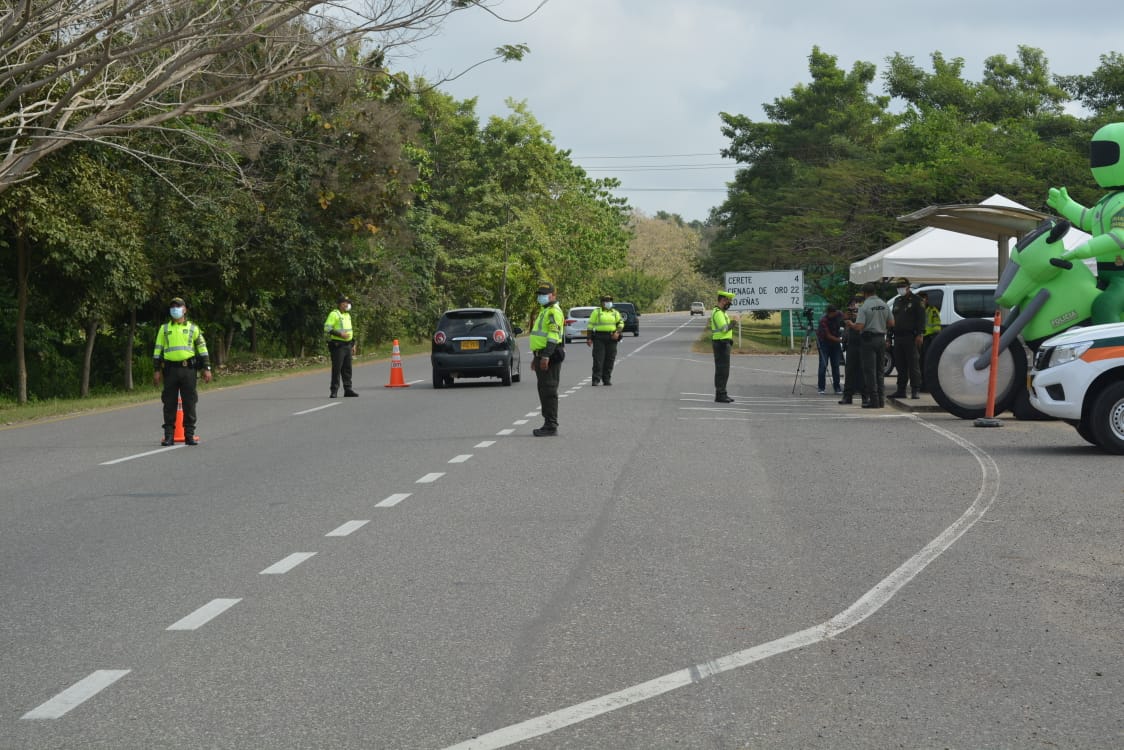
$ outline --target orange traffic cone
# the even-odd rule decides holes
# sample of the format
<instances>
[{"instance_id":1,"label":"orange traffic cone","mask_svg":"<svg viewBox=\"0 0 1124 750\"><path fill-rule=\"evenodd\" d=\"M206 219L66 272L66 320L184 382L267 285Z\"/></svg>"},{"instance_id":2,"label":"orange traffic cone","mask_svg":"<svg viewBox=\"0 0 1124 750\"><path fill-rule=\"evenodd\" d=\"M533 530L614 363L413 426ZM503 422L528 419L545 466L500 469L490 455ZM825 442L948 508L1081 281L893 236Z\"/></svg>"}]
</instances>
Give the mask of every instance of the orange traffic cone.
<instances>
[{"instance_id":1,"label":"orange traffic cone","mask_svg":"<svg viewBox=\"0 0 1124 750\"><path fill-rule=\"evenodd\" d=\"M405 383L403 372L399 344L397 339L393 341L391 361L390 382L384 387L409 387L409 384Z\"/></svg>"},{"instance_id":2,"label":"orange traffic cone","mask_svg":"<svg viewBox=\"0 0 1124 750\"><path fill-rule=\"evenodd\" d=\"M182 397L178 399L174 436L174 442L179 443L185 442L185 436L183 422Z\"/></svg>"}]
</instances>

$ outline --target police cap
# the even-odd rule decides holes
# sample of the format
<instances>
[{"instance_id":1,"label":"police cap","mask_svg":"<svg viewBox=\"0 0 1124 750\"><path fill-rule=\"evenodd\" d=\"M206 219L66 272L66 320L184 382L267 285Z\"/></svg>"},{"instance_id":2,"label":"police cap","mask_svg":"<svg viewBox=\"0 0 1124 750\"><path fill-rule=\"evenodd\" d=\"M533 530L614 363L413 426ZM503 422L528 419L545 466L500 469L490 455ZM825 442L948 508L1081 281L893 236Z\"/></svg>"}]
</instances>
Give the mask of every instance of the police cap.
<instances>
[{"instance_id":1,"label":"police cap","mask_svg":"<svg viewBox=\"0 0 1124 750\"><path fill-rule=\"evenodd\" d=\"M540 295L545 294L549 295L554 293L555 291L553 284L547 281L540 281L537 289L536 294Z\"/></svg>"},{"instance_id":2,"label":"police cap","mask_svg":"<svg viewBox=\"0 0 1124 750\"><path fill-rule=\"evenodd\" d=\"M735 298L735 294L731 292L719 290L717 294L719 298L724 298L732 300Z\"/></svg>"},{"instance_id":3,"label":"police cap","mask_svg":"<svg viewBox=\"0 0 1124 750\"><path fill-rule=\"evenodd\" d=\"M183 298L179 297L176 297L171 300L170 306L179 306L186 307L186 304Z\"/></svg>"}]
</instances>

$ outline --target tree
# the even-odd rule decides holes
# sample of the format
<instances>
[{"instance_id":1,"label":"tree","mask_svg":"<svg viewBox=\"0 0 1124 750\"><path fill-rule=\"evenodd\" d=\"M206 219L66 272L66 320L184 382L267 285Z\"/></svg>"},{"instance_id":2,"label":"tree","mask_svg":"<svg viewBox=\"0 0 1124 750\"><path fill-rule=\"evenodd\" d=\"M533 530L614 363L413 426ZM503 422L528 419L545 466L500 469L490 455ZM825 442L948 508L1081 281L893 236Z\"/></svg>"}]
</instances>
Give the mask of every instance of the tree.
<instances>
[{"instance_id":1,"label":"tree","mask_svg":"<svg viewBox=\"0 0 1124 750\"><path fill-rule=\"evenodd\" d=\"M1097 69L1088 75L1057 76L1057 83L1074 98L1090 109L1099 114L1114 114L1118 120L1124 110L1124 56L1116 52L1100 55L1100 64Z\"/></svg>"},{"instance_id":2,"label":"tree","mask_svg":"<svg viewBox=\"0 0 1124 750\"><path fill-rule=\"evenodd\" d=\"M488 0L362 0L346 4L316 0L239 0L235 2L201 3L191 0L12 0L0 16L0 191L33 176L36 164L45 156L76 142L100 140L155 162L155 155L136 151L123 137L132 132L176 126L185 116L216 112L230 112L254 100L278 80L317 70L360 67L381 70L386 51L433 32L452 14L470 8L490 9ZM376 44L380 52L357 59L352 52L366 44Z\"/></svg>"}]
</instances>

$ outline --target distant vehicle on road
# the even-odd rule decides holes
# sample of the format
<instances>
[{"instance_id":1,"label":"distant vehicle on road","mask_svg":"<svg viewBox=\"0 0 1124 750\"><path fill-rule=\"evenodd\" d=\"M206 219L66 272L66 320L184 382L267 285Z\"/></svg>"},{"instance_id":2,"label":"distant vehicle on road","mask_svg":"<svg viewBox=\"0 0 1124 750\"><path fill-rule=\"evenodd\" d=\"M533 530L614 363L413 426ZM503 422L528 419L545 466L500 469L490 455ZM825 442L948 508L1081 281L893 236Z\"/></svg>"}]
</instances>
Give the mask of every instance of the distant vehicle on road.
<instances>
[{"instance_id":1,"label":"distant vehicle on road","mask_svg":"<svg viewBox=\"0 0 1124 750\"><path fill-rule=\"evenodd\" d=\"M631 332L635 336L639 336L639 318L640 314L632 303L628 302L618 302L613 305L621 314L624 321L623 333Z\"/></svg>"},{"instance_id":2,"label":"distant vehicle on road","mask_svg":"<svg viewBox=\"0 0 1124 750\"><path fill-rule=\"evenodd\" d=\"M705 307L704 303L700 301L696 301L691 303L690 310L690 315L693 316L697 314L701 316L705 315Z\"/></svg>"},{"instance_id":3,"label":"distant vehicle on road","mask_svg":"<svg viewBox=\"0 0 1124 750\"><path fill-rule=\"evenodd\" d=\"M565 319L564 334L564 343L571 343L573 339L577 338L586 339L588 334L589 320L593 312L596 308L591 306L589 307L574 307L570 309Z\"/></svg>"},{"instance_id":4,"label":"distant vehicle on road","mask_svg":"<svg viewBox=\"0 0 1124 750\"><path fill-rule=\"evenodd\" d=\"M502 311L494 308L460 308L446 311L439 320L432 338L431 357L434 389L453 385L456 378L498 377L506 387L521 379L521 355L516 336L523 331L520 327L512 326Z\"/></svg>"}]
</instances>

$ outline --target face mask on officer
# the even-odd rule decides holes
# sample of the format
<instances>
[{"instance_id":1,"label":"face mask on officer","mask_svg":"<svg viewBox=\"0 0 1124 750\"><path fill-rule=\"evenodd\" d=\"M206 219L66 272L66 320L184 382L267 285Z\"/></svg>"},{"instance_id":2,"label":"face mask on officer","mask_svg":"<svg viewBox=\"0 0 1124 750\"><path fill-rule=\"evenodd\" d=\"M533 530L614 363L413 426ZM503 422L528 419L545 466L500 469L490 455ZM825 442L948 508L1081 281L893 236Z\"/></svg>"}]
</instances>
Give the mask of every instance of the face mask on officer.
<instances>
[{"instance_id":1,"label":"face mask on officer","mask_svg":"<svg viewBox=\"0 0 1124 750\"><path fill-rule=\"evenodd\" d=\"M186 308L178 307L174 306L169 309L169 313L172 318L177 320L183 317Z\"/></svg>"},{"instance_id":2,"label":"face mask on officer","mask_svg":"<svg viewBox=\"0 0 1124 750\"><path fill-rule=\"evenodd\" d=\"M538 304L542 305L546 305L550 302L549 294L539 294L536 298Z\"/></svg>"},{"instance_id":3,"label":"face mask on officer","mask_svg":"<svg viewBox=\"0 0 1124 750\"><path fill-rule=\"evenodd\" d=\"M352 306L351 303L345 303L344 306L344 311L350 311Z\"/></svg>"},{"instance_id":4,"label":"face mask on officer","mask_svg":"<svg viewBox=\"0 0 1124 750\"><path fill-rule=\"evenodd\" d=\"M613 307L613 302L609 301L607 301L603 303L603 307L606 309L612 309Z\"/></svg>"}]
</instances>

